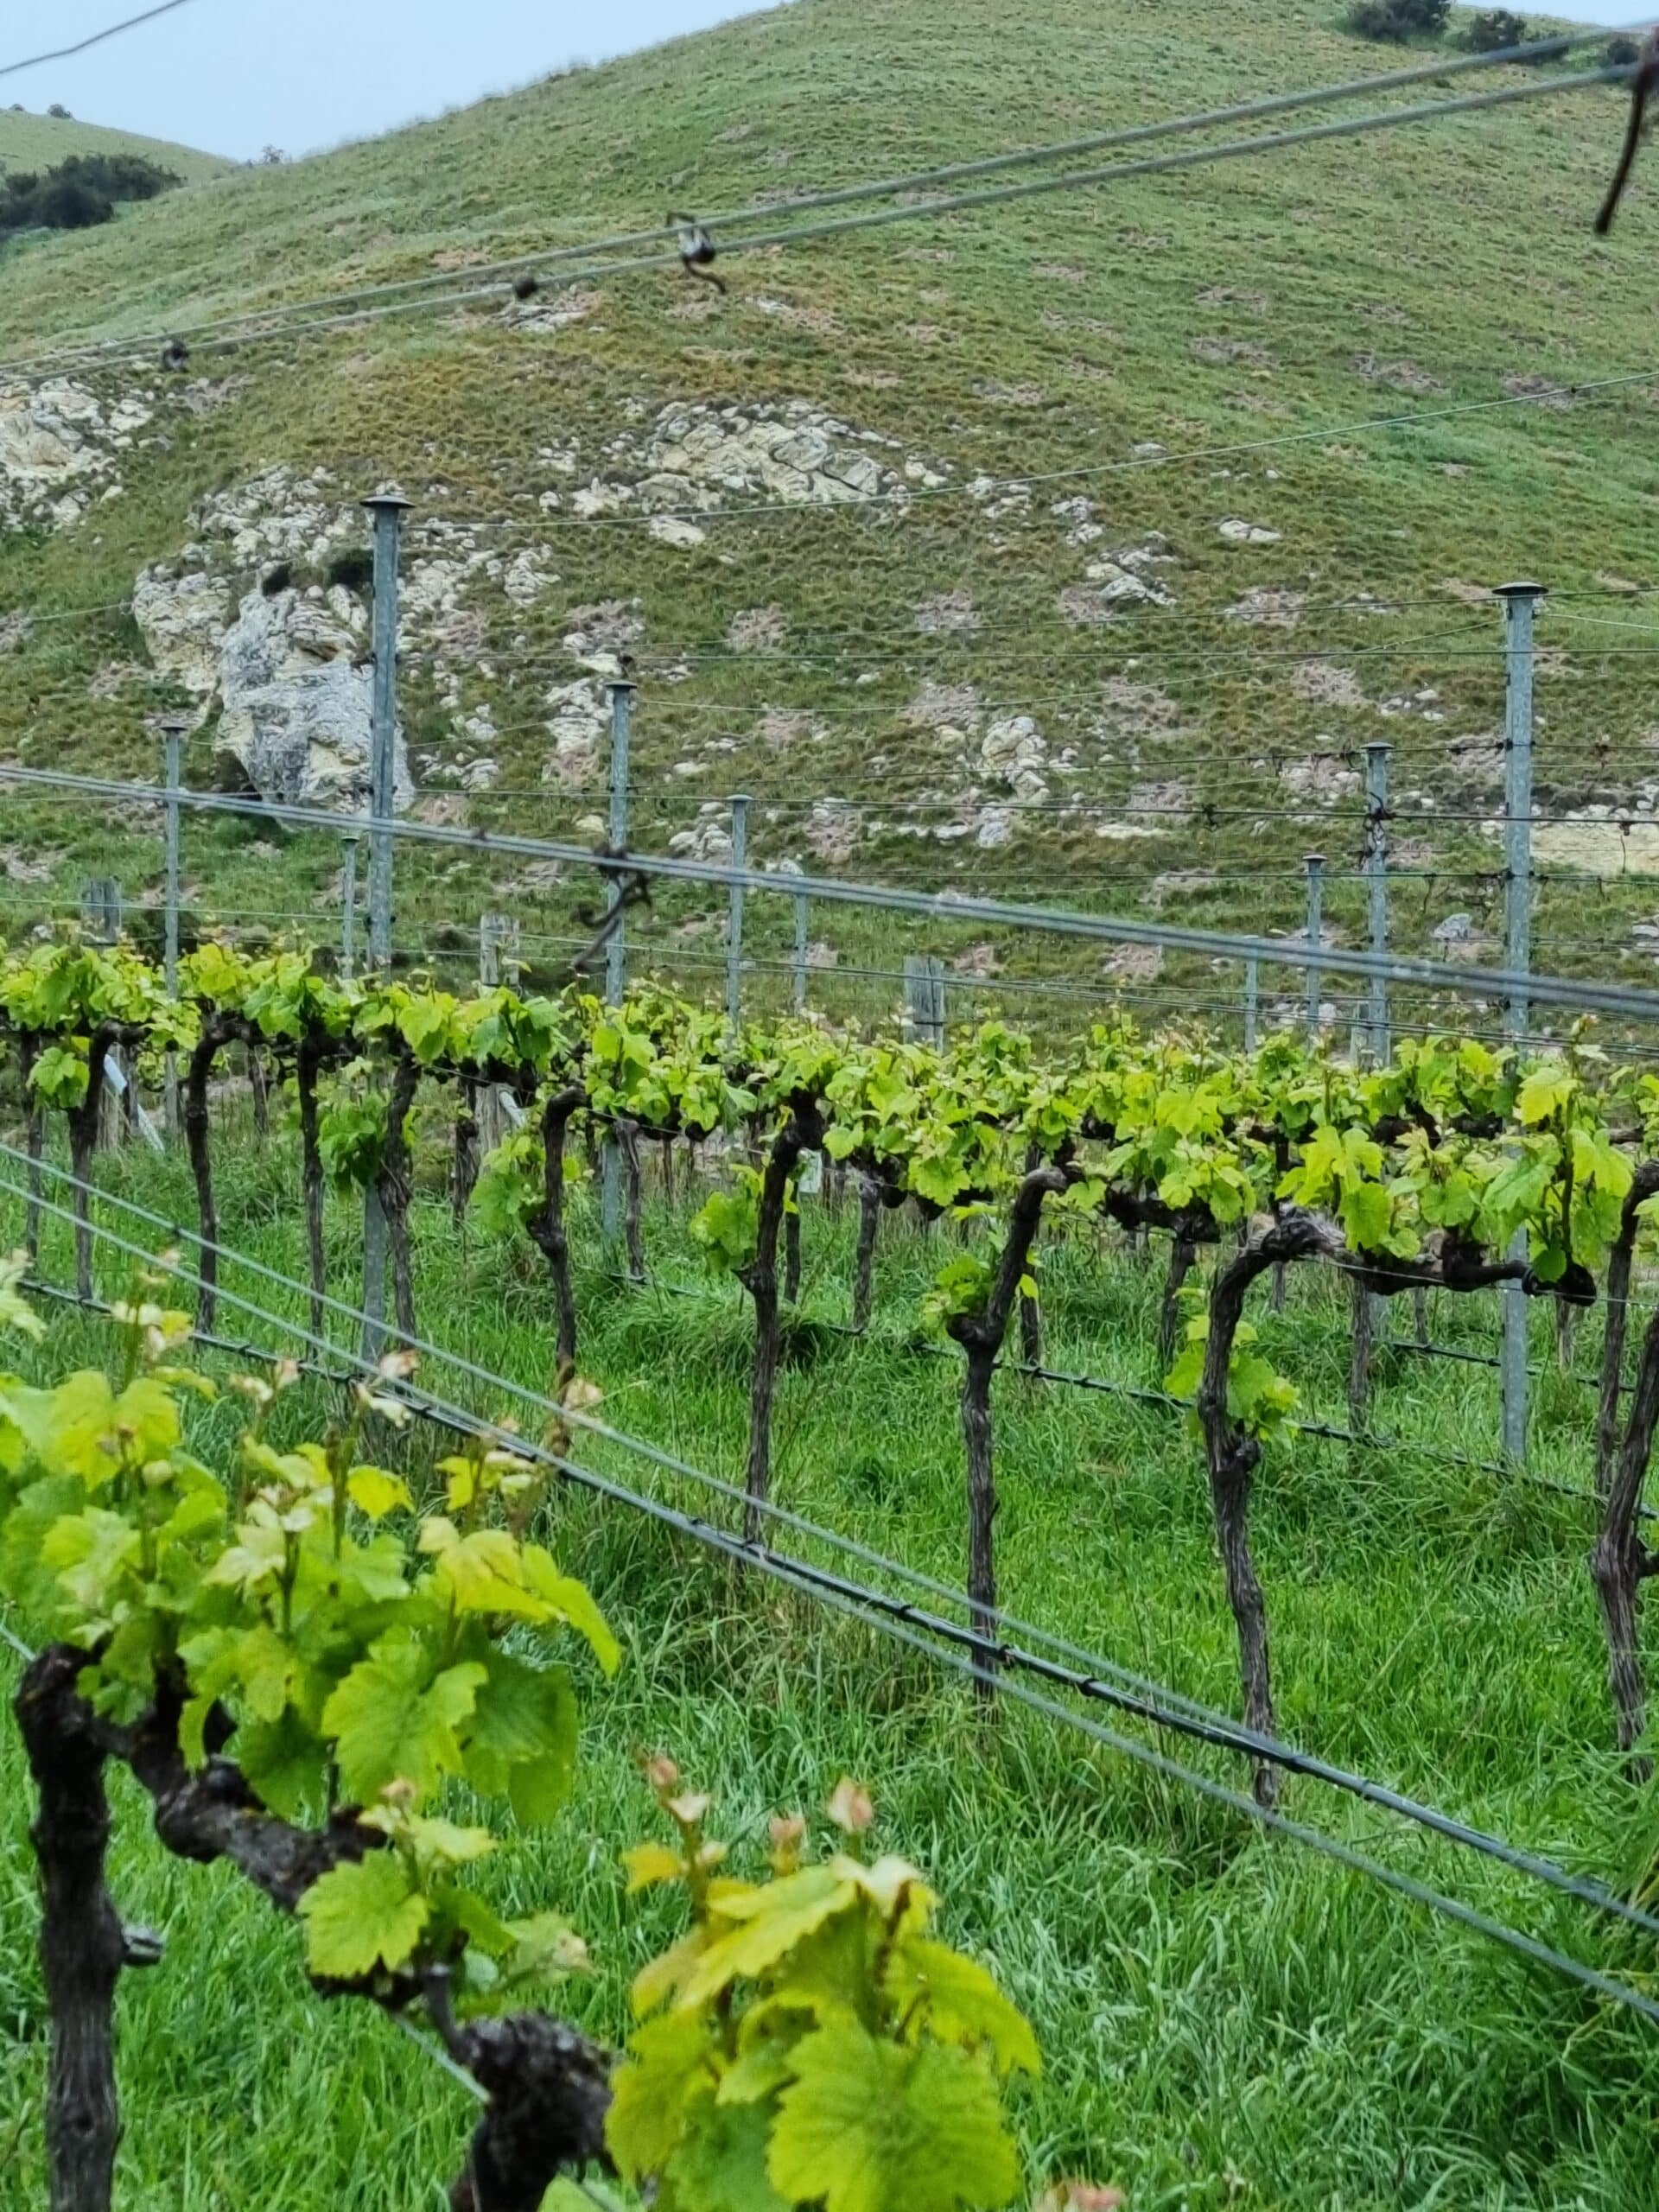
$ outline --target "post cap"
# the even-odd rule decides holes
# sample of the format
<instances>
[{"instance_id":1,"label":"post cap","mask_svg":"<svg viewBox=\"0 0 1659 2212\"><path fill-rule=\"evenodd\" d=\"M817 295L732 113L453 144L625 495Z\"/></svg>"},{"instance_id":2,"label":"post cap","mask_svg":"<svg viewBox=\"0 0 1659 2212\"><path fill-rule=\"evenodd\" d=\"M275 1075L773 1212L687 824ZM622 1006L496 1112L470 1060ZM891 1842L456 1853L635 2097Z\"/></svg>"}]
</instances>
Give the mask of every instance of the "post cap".
<instances>
[{"instance_id":1,"label":"post cap","mask_svg":"<svg viewBox=\"0 0 1659 2212\"><path fill-rule=\"evenodd\" d=\"M383 490L365 499L362 505L372 512L382 511L401 512L408 510L412 505L411 501L396 490Z\"/></svg>"},{"instance_id":2,"label":"post cap","mask_svg":"<svg viewBox=\"0 0 1659 2212\"><path fill-rule=\"evenodd\" d=\"M1517 581L1494 587L1495 595L1506 599L1537 598L1546 595L1547 588L1535 582Z\"/></svg>"},{"instance_id":3,"label":"post cap","mask_svg":"<svg viewBox=\"0 0 1659 2212\"><path fill-rule=\"evenodd\" d=\"M608 680L608 688L613 694L620 691L637 692L639 686L635 679L626 677L617 677Z\"/></svg>"},{"instance_id":4,"label":"post cap","mask_svg":"<svg viewBox=\"0 0 1659 2212\"><path fill-rule=\"evenodd\" d=\"M1364 749L1369 755L1387 754L1391 749L1390 741L1377 740L1366 741Z\"/></svg>"},{"instance_id":5,"label":"post cap","mask_svg":"<svg viewBox=\"0 0 1659 2212\"><path fill-rule=\"evenodd\" d=\"M1313 852L1304 855L1305 864L1310 868L1322 868L1325 863L1325 856L1322 852Z\"/></svg>"},{"instance_id":6,"label":"post cap","mask_svg":"<svg viewBox=\"0 0 1659 2212\"><path fill-rule=\"evenodd\" d=\"M157 726L163 734L182 734L187 733L192 725L188 715L175 712L160 716Z\"/></svg>"}]
</instances>

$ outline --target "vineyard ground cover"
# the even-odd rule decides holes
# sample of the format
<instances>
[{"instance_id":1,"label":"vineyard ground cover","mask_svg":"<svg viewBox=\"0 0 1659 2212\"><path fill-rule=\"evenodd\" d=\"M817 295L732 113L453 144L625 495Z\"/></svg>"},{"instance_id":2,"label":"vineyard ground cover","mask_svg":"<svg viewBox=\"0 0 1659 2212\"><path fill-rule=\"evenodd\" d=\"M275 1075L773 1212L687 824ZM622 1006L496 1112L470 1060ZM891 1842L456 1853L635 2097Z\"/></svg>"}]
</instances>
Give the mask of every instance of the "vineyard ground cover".
<instances>
[{"instance_id":1,"label":"vineyard ground cover","mask_svg":"<svg viewBox=\"0 0 1659 2212\"><path fill-rule=\"evenodd\" d=\"M948 1895L978 1900L971 1928L1037 2025L1050 2065L1021 2113L1029 2145L1046 2165L1092 2163L1105 2145L1139 2206L1382 2206L1427 2197L1512 2207L1639 2206L1656 2201L1623 2113L1659 2082L1659 2060L1633 2026L1583 2024L1582 2001L1298 1852L1262 1847L1183 1794L1025 1720L1005 1719L988 1758L975 1753L960 1687L796 1600L757 1590L609 1508L562 1501L560 1548L632 1636L621 1686L596 1709L576 1806L536 1847L543 1889L589 1936L601 1970L578 2005L586 2024L611 2037L649 1931L620 1922L610 1843L636 1809L632 1748L668 1743L748 1829L842 1767L868 1777L896 1844L936 1866ZM1310 1442L1273 1456L1261 1485L1257 1541L1275 1592L1274 1631L1286 1732L1525 1840L1618 1872L1627 1815L1606 1758L1600 1644L1582 1566L1586 1509L1471 1472ZM169 1964L123 1987L126 2202L295 2207L425 2203L462 2098L377 2019L308 1999L294 1974L293 1936L230 1884L165 1863L126 1804L117 1876L125 1909L170 1930ZM997 1385L1005 1596L1012 1608L1230 1707L1233 1652L1192 1440L1166 1412L1006 1378ZM950 1366L911 1354L905 1338L945 1236L893 1229L879 1248L875 1329L863 1344L808 1327L783 1376L777 1432L779 1497L934 1573L961 1579L961 1482ZM728 1475L742 1463L749 1319L741 1304L633 1294L606 1281L585 1192L575 1194L572 1228L583 1268L584 1368L606 1386L615 1422ZM546 1380L546 1289L532 1253L449 1231L440 1193L416 1197L418 1294L440 1341L530 1383ZM1045 1278L1054 1363L1152 1382L1160 1270L1080 1246L1052 1254ZM0 2139L20 2147L0 2177L0 2206L36 2202L41 2183L28 2109L41 2024L28 1932L33 1902L20 1878L0 1893L0 2018L20 2046L0 2075ZM1496 1419L1490 1377L1449 1363L1378 1360L1378 1426L1483 1452ZM303 1263L287 1147L226 1150L225 1241L292 1274ZM1294 1275L1287 1313L1262 1325L1315 1413L1340 1408L1348 1309L1338 1284ZM806 1226L808 1321L844 1319L852 1224L811 1209ZM1587 1478L1578 1395L1540 1388L1538 1443L1554 1473ZM191 1217L182 1161L105 1160L99 1174L157 1210ZM680 1219L651 1208L646 1246L667 1278L700 1281ZM1535 1898L1481 1869L1466 1892L1558 1937ZM0 1753L9 1864L20 1866L25 1812L15 1745ZM1492 1319L1484 1301L1443 1300L1436 1332L1472 1344ZM97 1357L97 1325L64 1322L53 1360ZM338 1281L349 1283L353 1224L344 1209L328 1220ZM42 1260L67 1280L67 1237L51 1230Z\"/></svg>"}]
</instances>

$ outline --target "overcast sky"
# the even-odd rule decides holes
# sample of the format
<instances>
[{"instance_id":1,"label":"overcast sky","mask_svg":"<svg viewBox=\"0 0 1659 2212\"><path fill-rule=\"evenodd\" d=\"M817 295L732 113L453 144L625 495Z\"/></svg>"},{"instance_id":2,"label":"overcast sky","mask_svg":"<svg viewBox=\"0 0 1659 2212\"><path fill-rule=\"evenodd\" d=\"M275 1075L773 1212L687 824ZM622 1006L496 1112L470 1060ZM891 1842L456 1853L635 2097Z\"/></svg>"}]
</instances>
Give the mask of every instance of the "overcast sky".
<instances>
[{"instance_id":1,"label":"overcast sky","mask_svg":"<svg viewBox=\"0 0 1659 2212\"><path fill-rule=\"evenodd\" d=\"M40 112L56 101L86 119L246 160L273 143L294 156L382 131L541 77L575 59L605 60L751 10L735 0L283 0L273 9L243 0L193 0L193 3L79 57L0 79L0 97ZM138 9L143 0L54 0L51 8L8 9L0 41L0 65L44 47L67 45ZM1621 0L1555 0L1552 14L1585 22L1624 19Z\"/></svg>"},{"instance_id":2,"label":"overcast sky","mask_svg":"<svg viewBox=\"0 0 1659 2212\"><path fill-rule=\"evenodd\" d=\"M59 102L79 118L245 160L273 143L293 156L377 133L541 77L575 59L604 60L753 10L736 0L283 0L274 8L244 0L199 0L82 55L0 79L0 105L17 101L37 113ZM53 0L52 6L0 10L0 65L41 49L66 46L142 8L144 0Z\"/></svg>"}]
</instances>

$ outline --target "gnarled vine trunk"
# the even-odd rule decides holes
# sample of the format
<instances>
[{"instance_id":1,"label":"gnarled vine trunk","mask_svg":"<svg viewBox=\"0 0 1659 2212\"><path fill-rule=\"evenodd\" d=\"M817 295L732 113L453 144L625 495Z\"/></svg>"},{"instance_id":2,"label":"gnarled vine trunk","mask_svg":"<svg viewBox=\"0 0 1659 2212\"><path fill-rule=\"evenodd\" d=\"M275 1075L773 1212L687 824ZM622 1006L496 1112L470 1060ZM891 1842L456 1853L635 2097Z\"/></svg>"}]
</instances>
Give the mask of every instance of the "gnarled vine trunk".
<instances>
[{"instance_id":1,"label":"gnarled vine trunk","mask_svg":"<svg viewBox=\"0 0 1659 2212\"><path fill-rule=\"evenodd\" d=\"M90 1300L93 1295L91 1210L92 1166L102 1109L105 1060L116 1039L114 1033L100 1028L89 1039L86 1092L81 1103L67 1113L73 1182L77 1289L81 1299Z\"/></svg>"},{"instance_id":2,"label":"gnarled vine trunk","mask_svg":"<svg viewBox=\"0 0 1659 2212\"><path fill-rule=\"evenodd\" d=\"M478 1077L464 1072L458 1077L451 1176L452 1221L457 1230L461 1230L479 1174L480 1161L480 1129L477 1110L480 1086Z\"/></svg>"},{"instance_id":3,"label":"gnarled vine trunk","mask_svg":"<svg viewBox=\"0 0 1659 2212\"><path fill-rule=\"evenodd\" d=\"M852 1327L861 1333L868 1328L872 1312L874 1259L883 1200L881 1185L874 1176L861 1173L858 1176L859 1216L855 1258L852 1310Z\"/></svg>"},{"instance_id":4,"label":"gnarled vine trunk","mask_svg":"<svg viewBox=\"0 0 1659 2212\"><path fill-rule=\"evenodd\" d=\"M1232 1351L1249 1288L1262 1274L1321 1251L1333 1259L1342 1255L1341 1239L1332 1225L1311 1215L1293 1211L1249 1241L1236 1256L1218 1269L1211 1292L1209 1331L1196 1406L1205 1440L1215 1529L1238 1642L1245 1722L1254 1732L1271 1736L1274 1732L1268 1634L1264 1599L1249 1546L1249 1503L1262 1446L1235 1421L1228 1411L1228 1382ZM1277 1797L1276 1775L1269 1764L1258 1763L1252 1784L1257 1802L1269 1808Z\"/></svg>"},{"instance_id":5,"label":"gnarled vine trunk","mask_svg":"<svg viewBox=\"0 0 1659 2212\"><path fill-rule=\"evenodd\" d=\"M1044 1354L1044 1338L1041 1306L1038 1297L1022 1291L1019 1295L1018 1303L1022 1360L1027 1367L1034 1370L1041 1368Z\"/></svg>"},{"instance_id":6,"label":"gnarled vine trunk","mask_svg":"<svg viewBox=\"0 0 1659 2212\"><path fill-rule=\"evenodd\" d=\"M1039 1228L1043 1198L1064 1191L1070 1179L1066 1168L1057 1165L1034 1168L1023 1177L1010 1207L1007 1230L985 1306L980 1313L951 1316L946 1331L963 1350L965 1363L960 1398L960 1412L967 1465L970 1618L976 1633L989 1643L995 1641L997 1588L995 1558L995 1525L997 1511L990 1395L995 1369ZM994 1685L995 1660L982 1651L975 1657L974 1682L981 1699L989 1696Z\"/></svg>"},{"instance_id":7,"label":"gnarled vine trunk","mask_svg":"<svg viewBox=\"0 0 1659 2212\"><path fill-rule=\"evenodd\" d=\"M1180 1309L1179 1296L1197 1259L1194 1243L1177 1234L1172 1242L1160 1311L1158 1345L1160 1373L1168 1371L1175 1353Z\"/></svg>"},{"instance_id":8,"label":"gnarled vine trunk","mask_svg":"<svg viewBox=\"0 0 1659 2212\"><path fill-rule=\"evenodd\" d=\"M85 1654L57 1646L31 1662L16 1694L15 1707L39 1801L31 1833L40 1877L41 1907L40 1951L51 2028L45 2120L51 2212L109 2212L120 2124L114 2063L114 1996L126 1948L123 1929L105 1884L105 1857L111 1824L105 1783L105 1755L84 1730L61 1725Z\"/></svg>"},{"instance_id":9,"label":"gnarled vine trunk","mask_svg":"<svg viewBox=\"0 0 1659 2212\"><path fill-rule=\"evenodd\" d=\"M586 1100L582 1087L573 1084L545 1098L541 1116L541 1135L543 1150L543 1181L540 1206L526 1223L527 1232L546 1259L553 1281L556 1309L556 1389L575 1373L577 1342L577 1319L564 1214L564 1169L567 1135L570 1119Z\"/></svg>"},{"instance_id":10,"label":"gnarled vine trunk","mask_svg":"<svg viewBox=\"0 0 1659 2212\"><path fill-rule=\"evenodd\" d=\"M638 1123L629 1117L619 1116L614 1126L623 1167L625 1248L630 1281L641 1285L647 1280L642 1228L642 1179Z\"/></svg>"},{"instance_id":11,"label":"gnarled vine trunk","mask_svg":"<svg viewBox=\"0 0 1659 2212\"><path fill-rule=\"evenodd\" d=\"M377 1188L386 1224L388 1249L391 1264L395 1315L398 1332L406 1343L417 1334L408 1215L412 1192L412 1162L405 1124L413 1105L419 1078L419 1067L411 1057L404 1056L397 1061L388 1099L387 1128Z\"/></svg>"},{"instance_id":12,"label":"gnarled vine trunk","mask_svg":"<svg viewBox=\"0 0 1659 2212\"><path fill-rule=\"evenodd\" d=\"M1629 1298L1634 1248L1640 1224L1637 1211L1647 1199L1659 1193L1659 1161L1645 1160L1637 1165L1622 1209L1619 1228L1610 1251L1605 1285L1605 1330L1600 1370L1596 1427L1595 1479L1598 1494L1605 1503L1611 1489L1618 1446L1618 1427L1623 1361L1628 1331Z\"/></svg>"},{"instance_id":13,"label":"gnarled vine trunk","mask_svg":"<svg viewBox=\"0 0 1659 2212\"><path fill-rule=\"evenodd\" d=\"M822 1115L817 1100L801 1096L792 1102L789 1116L770 1147L763 1173L758 1212L755 1258L738 1273L755 1306L755 1333L743 1532L748 1541L760 1541L771 1480L771 1418L775 1395L780 1338L777 1249L791 1179L803 1153L820 1147L823 1133Z\"/></svg>"},{"instance_id":14,"label":"gnarled vine trunk","mask_svg":"<svg viewBox=\"0 0 1659 2212\"><path fill-rule=\"evenodd\" d=\"M197 1196L200 1248L198 1262L199 1292L196 1325L211 1331L216 1320L218 1266L218 1224L209 1141L210 1130L207 1093L213 1060L236 1032L232 1024L218 1017L208 1017L188 1062L183 1116L188 1150Z\"/></svg>"},{"instance_id":15,"label":"gnarled vine trunk","mask_svg":"<svg viewBox=\"0 0 1659 2212\"><path fill-rule=\"evenodd\" d=\"M270 1124L268 1078L264 1053L257 1042L250 1040L247 1046L247 1067L251 1100L253 1128L257 1138L263 1142L268 1135Z\"/></svg>"},{"instance_id":16,"label":"gnarled vine trunk","mask_svg":"<svg viewBox=\"0 0 1659 2212\"><path fill-rule=\"evenodd\" d=\"M30 1664L16 1703L41 1802L34 1830L45 1899L41 1952L54 2039L46 2115L52 2212L107 2212L119 2125L113 2066L112 1998L120 1967L155 1963L157 1939L122 1927L105 1886L104 1861L110 1821L102 1775L107 1760L123 1762L153 1802L156 1837L173 1855L196 1865L226 1859L280 1910L293 1915L311 1887L335 1866L360 1860L381 1840L349 1815L308 1830L267 1813L232 1762L217 1755L193 1770L179 1745L179 1700L165 1697L130 1727L98 1717L75 1690L86 1654L54 1645ZM454 2061L474 2076L486 2099L462 2171L450 2188L451 2212L535 2212L558 2172L609 2164L603 2123L611 2100L609 2054L567 2024L543 2013L519 2013L456 2024L435 1978L404 1975L316 1984L323 1998L363 1997L398 2015L422 1995ZM210 1752L224 1737L210 1726Z\"/></svg>"},{"instance_id":17,"label":"gnarled vine trunk","mask_svg":"<svg viewBox=\"0 0 1659 2212\"><path fill-rule=\"evenodd\" d=\"M1659 1560L1643 1546L1638 1532L1641 1495L1659 1415L1659 1315L1653 1317L1645 1331L1627 1420L1605 1498L1601 1524L1591 1555L1591 1571L1598 1594L1609 1654L1609 1679L1619 1750L1630 1753L1645 1731L1645 1688L1637 1636L1640 1583L1659 1569ZM1652 1763L1643 1758L1631 1761L1632 1776L1643 1782L1649 1778Z\"/></svg>"}]
</instances>

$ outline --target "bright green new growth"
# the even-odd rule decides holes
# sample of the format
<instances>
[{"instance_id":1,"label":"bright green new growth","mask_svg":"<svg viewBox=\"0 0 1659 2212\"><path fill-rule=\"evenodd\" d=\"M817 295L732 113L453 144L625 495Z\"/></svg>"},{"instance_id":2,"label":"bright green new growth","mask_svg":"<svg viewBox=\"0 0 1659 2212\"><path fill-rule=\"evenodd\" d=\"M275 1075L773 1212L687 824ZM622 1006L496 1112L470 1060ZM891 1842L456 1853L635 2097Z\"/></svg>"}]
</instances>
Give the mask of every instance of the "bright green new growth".
<instances>
[{"instance_id":1,"label":"bright green new growth","mask_svg":"<svg viewBox=\"0 0 1659 2212\"><path fill-rule=\"evenodd\" d=\"M774 1820L770 1880L756 1885L721 1873L727 1847L704 1837L708 1798L682 1790L671 1764L658 1759L647 1770L677 1843L645 1843L626 1854L631 1890L683 1884L692 1911L690 1931L637 1977L632 1997L640 2020L617 2079L607 2134L624 2176L656 2187L656 2203L671 2212L783 2212L787 2206L823 2206L825 2212L953 2212L1006 2205L1019 2189L1019 2167L1002 2118L997 2083L1012 2070L1037 2071L1039 2061L1030 2027L985 1968L926 1934L937 1901L915 1869L894 1856L866 1863L861 1842L873 1819L868 1796L849 1782L838 1786L829 1811L842 1838L824 1859L803 1862L804 1821Z\"/></svg>"},{"instance_id":2,"label":"bright green new growth","mask_svg":"<svg viewBox=\"0 0 1659 2212\"><path fill-rule=\"evenodd\" d=\"M568 1792L576 1752L578 1699L564 1653L575 1641L611 1675L621 1649L590 1596L527 1531L542 1497L545 1471L505 1446L480 1443L442 1463L448 1511L421 1510L402 1477L360 1456L367 1434L410 1418L397 1389L413 1362L395 1352L323 1438L277 1449L265 1433L296 1367L234 1380L246 1417L218 1466L203 1464L185 1440L184 1397L214 1387L182 1363L188 1317L148 1302L118 1306L123 1357L117 1377L83 1370L48 1389L8 1381L0 1389L0 1585L47 1637L86 1650L81 1691L111 1719L136 1719L162 1694L181 1697L181 1743L197 1765L226 1737L244 1774L271 1810L295 1818L354 1803L379 1847L322 1877L302 1900L313 1972L343 1980L437 1963L460 1967L466 1993L515 1988L558 1951L543 1921L500 1921L466 1886L464 1871L493 1847L487 1828L460 1828L422 1811L448 1782L464 1780L485 1802L505 1802L520 1824L552 1820ZM0 1287L0 1317L29 1327L12 1262Z\"/></svg>"},{"instance_id":3,"label":"bright green new growth","mask_svg":"<svg viewBox=\"0 0 1659 2212\"><path fill-rule=\"evenodd\" d=\"M404 1426L411 1356L393 1352L323 1438L279 1446L268 1435L298 1368L233 1378L245 1418L216 1468L194 1456L185 1440L184 1399L213 1387L185 1363L188 1317L150 1302L118 1304L118 1373L84 1369L48 1389L0 1377L0 1589L45 1636L85 1652L79 1691L111 1719L137 1720L157 1704L182 1700L179 1738L193 1766L227 1748L266 1807L293 1819L357 1810L359 1850L315 1878L298 1900L308 1971L324 1985L442 1986L461 2015L523 2004L587 1962L584 1947L561 1914L502 1915L474 1883L498 1835L434 1809L448 1785L463 1782L486 1804L505 1800L521 1827L551 1821L568 1794L576 1755L577 1694L559 1649L574 1637L608 1676L622 1650L588 1592L530 1533L543 1501L545 1467L481 1438L440 1463L443 1511L425 1509L401 1475L359 1455L376 1427ZM847 1841L821 1865L800 1866L801 1823L774 1824L773 1879L757 1885L715 1875L724 1848L702 1837L706 1800L676 1793L671 1767L652 1769L681 1848L645 1843L626 1854L632 1891L675 1879L688 1885L695 1927L635 1983L642 2024L617 2075L609 2124L618 2166L636 2178L659 2177L664 2212L817 2204L828 2212L950 2212L1006 2204L1020 2183L997 2088L1001 2075L1039 2063L1029 2027L983 1968L926 1935L935 1900L915 1870L894 1857L865 1866L857 1840L872 1817L863 1793L843 1783L830 1808ZM0 1266L0 1324L35 1337L41 1328L18 1291L25 1255Z\"/></svg>"}]
</instances>

